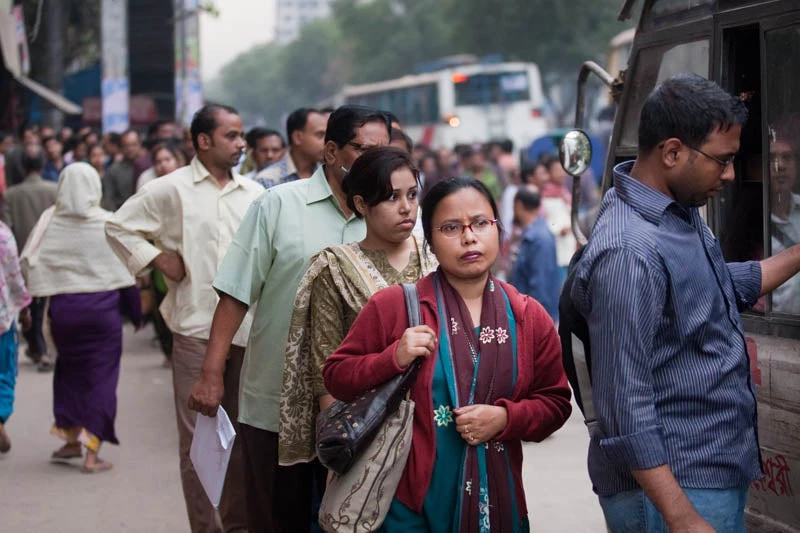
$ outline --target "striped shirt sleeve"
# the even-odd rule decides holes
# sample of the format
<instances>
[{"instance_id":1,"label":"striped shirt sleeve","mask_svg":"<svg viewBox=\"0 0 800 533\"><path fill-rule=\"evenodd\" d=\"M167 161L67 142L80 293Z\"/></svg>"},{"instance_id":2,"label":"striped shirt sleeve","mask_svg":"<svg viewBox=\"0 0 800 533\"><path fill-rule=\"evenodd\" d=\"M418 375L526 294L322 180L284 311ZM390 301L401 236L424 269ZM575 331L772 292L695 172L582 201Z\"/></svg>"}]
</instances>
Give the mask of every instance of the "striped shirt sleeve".
<instances>
[{"instance_id":1,"label":"striped shirt sleeve","mask_svg":"<svg viewBox=\"0 0 800 533\"><path fill-rule=\"evenodd\" d=\"M662 314L662 302L667 301L667 282L661 270L640 255L624 248L614 248L598 257L585 287L587 300L595 303L586 315L591 335L593 397L600 426L600 446L610 461L620 467L633 470L647 469L666 464L667 460L661 425L656 411L653 377L654 336Z\"/></svg>"}]
</instances>

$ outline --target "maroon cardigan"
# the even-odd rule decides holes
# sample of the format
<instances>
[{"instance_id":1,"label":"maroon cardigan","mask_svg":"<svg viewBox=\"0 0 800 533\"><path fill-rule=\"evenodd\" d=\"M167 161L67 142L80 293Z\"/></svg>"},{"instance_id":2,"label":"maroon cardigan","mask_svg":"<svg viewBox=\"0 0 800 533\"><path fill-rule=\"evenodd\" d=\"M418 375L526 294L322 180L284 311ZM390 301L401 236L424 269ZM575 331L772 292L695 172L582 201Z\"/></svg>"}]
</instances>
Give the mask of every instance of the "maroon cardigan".
<instances>
[{"instance_id":1,"label":"maroon cardigan","mask_svg":"<svg viewBox=\"0 0 800 533\"><path fill-rule=\"evenodd\" d=\"M571 394L563 368L560 341L552 320L539 303L507 284L501 283L507 294L517 323L517 382L511 399L498 399L494 405L507 408L508 424L495 440L504 441L509 452L518 506L522 516L528 515L522 481L522 441L542 441L563 425L571 413ZM324 364L323 373L326 388L337 399L352 401L367 390L385 382L403 371L396 363L395 354L399 340L408 325L402 289L398 284L374 294L359 314L343 342ZM416 404L414 415L412 444L409 457L396 494L397 499L420 514L432 475L436 448L436 433L433 416L432 383L437 352L423 363L411 391L411 398ZM438 317L433 275L429 275L418 282L422 321L438 333Z\"/></svg>"}]
</instances>

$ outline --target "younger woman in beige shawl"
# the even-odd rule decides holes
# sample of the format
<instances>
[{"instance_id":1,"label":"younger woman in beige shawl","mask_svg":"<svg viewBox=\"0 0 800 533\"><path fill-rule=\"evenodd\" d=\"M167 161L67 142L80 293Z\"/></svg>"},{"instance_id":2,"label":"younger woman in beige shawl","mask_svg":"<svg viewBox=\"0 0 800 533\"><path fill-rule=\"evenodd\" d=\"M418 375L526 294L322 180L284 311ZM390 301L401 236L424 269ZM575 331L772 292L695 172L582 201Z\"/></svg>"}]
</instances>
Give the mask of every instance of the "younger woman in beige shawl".
<instances>
[{"instance_id":1,"label":"younger woman in beige shawl","mask_svg":"<svg viewBox=\"0 0 800 533\"><path fill-rule=\"evenodd\" d=\"M97 170L85 163L73 163L64 168L59 179L56 205L43 214L28 240L20 258L31 295L38 297L48 297L50 328L58 353L54 375L54 424L51 433L67 441L65 445L53 453L52 458L61 460L82 457L81 442L88 451L81 471L86 473L102 472L111 468L111 464L97 457L102 442L118 443L114 427L116 412L116 391L119 375L122 341L121 309L126 312L137 326L141 323L140 302L134 279L106 243L103 224L112 214L100 208L101 184Z\"/></svg>"},{"instance_id":2,"label":"younger woman in beige shawl","mask_svg":"<svg viewBox=\"0 0 800 533\"><path fill-rule=\"evenodd\" d=\"M412 234L418 214L418 173L407 153L400 149L388 147L366 151L355 163L342 184L350 209L366 221L367 233L364 241L336 246L323 250L312 262L301 283L296 297L287 345L280 410L279 461L282 466L310 462L323 488L325 471L315 460L315 419L321 408L327 407L333 400L324 387L321 368L327 356L337 348L347 333L356 316L372 294L392 284L416 281L436 269L435 257L423 251L422 239Z\"/></svg>"}]
</instances>

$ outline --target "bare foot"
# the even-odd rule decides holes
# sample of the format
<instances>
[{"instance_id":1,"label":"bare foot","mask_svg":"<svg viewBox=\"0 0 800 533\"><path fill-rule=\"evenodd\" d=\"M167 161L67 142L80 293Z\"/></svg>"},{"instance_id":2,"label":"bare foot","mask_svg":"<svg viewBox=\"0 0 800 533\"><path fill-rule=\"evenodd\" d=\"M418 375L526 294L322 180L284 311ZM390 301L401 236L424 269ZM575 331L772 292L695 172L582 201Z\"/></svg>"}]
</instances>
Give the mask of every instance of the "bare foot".
<instances>
[{"instance_id":1,"label":"bare foot","mask_svg":"<svg viewBox=\"0 0 800 533\"><path fill-rule=\"evenodd\" d=\"M87 461L81 469L82 472L89 474L102 472L110 470L113 466L113 464L104 460L103 460L98 457L92 462Z\"/></svg>"},{"instance_id":2,"label":"bare foot","mask_svg":"<svg viewBox=\"0 0 800 533\"><path fill-rule=\"evenodd\" d=\"M11 448L11 442L5 430L4 424L0 422L0 453L6 454Z\"/></svg>"},{"instance_id":3,"label":"bare foot","mask_svg":"<svg viewBox=\"0 0 800 533\"><path fill-rule=\"evenodd\" d=\"M56 459L64 459L79 458L83 456L82 452L81 445L78 441L74 443L68 443L52 453L51 458Z\"/></svg>"}]
</instances>

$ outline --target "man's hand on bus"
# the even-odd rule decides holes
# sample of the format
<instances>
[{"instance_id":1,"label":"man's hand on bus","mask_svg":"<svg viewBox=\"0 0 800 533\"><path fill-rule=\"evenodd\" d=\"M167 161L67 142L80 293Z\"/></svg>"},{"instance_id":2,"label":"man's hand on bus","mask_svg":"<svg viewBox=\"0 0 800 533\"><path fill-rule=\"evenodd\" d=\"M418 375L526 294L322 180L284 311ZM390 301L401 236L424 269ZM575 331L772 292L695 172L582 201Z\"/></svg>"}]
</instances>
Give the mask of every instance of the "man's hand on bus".
<instances>
[{"instance_id":1,"label":"man's hand on bus","mask_svg":"<svg viewBox=\"0 0 800 533\"><path fill-rule=\"evenodd\" d=\"M174 252L166 251L159 254L152 262L152 266L161 272L166 277L173 281L178 282L182 281L186 274L185 264L181 256Z\"/></svg>"}]
</instances>

